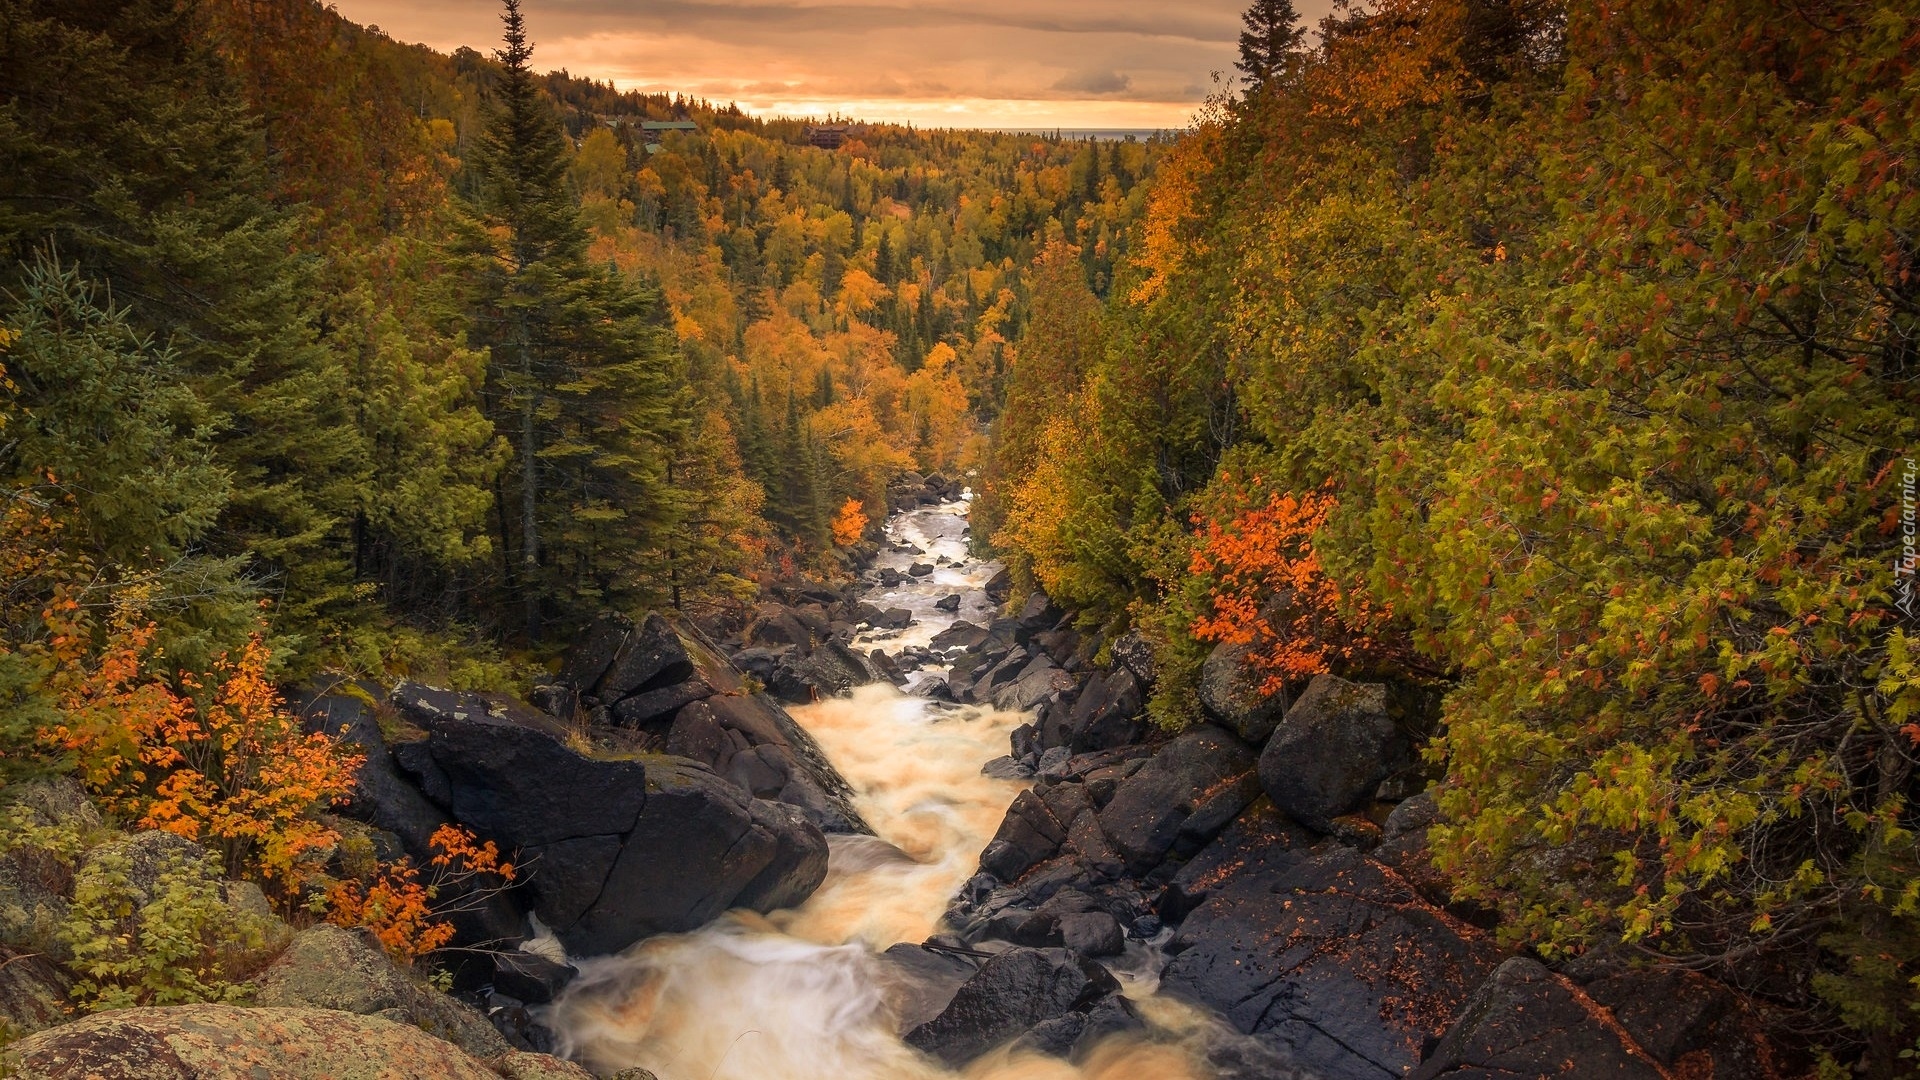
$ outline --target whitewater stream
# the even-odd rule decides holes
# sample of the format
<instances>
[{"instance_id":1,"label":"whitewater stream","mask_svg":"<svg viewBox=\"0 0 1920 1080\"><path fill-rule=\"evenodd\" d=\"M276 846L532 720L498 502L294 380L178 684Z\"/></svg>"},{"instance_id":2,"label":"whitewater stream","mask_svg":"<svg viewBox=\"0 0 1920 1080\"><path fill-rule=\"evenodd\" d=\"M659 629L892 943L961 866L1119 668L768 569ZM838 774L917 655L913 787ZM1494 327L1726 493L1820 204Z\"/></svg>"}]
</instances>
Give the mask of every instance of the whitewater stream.
<instances>
[{"instance_id":1,"label":"whitewater stream","mask_svg":"<svg viewBox=\"0 0 1920 1080\"><path fill-rule=\"evenodd\" d=\"M1186 1008L1151 995L1152 980L1132 977L1127 986L1159 1033L1155 1039L1119 1035L1096 1047L1078 1066L1040 1055L997 1051L954 1073L908 1046L896 1033L896 1004L909 989L878 953L897 942L921 942L936 931L951 896L970 876L1021 784L982 776L982 764L1007 752L1010 731L1028 718L1023 714L945 705L881 684L792 711L858 793L858 807L878 836L832 836L828 878L804 906L763 916L735 912L696 932L650 938L618 955L579 961L580 975L547 1015L567 1054L603 1074L639 1065L665 1080L946 1080L1202 1080L1195 1042L1202 1024ZM1000 567L967 556L965 501L897 514L887 523L888 544L875 565L904 572L914 562L937 564L934 573L886 589L870 582L864 598L881 607L906 607L918 621L906 630L870 632L857 644L894 651L925 643L960 617L980 624L993 614L983 588ZM957 592L963 599L958 613L937 610L935 602ZM909 689L945 675L938 668L912 674Z\"/></svg>"}]
</instances>

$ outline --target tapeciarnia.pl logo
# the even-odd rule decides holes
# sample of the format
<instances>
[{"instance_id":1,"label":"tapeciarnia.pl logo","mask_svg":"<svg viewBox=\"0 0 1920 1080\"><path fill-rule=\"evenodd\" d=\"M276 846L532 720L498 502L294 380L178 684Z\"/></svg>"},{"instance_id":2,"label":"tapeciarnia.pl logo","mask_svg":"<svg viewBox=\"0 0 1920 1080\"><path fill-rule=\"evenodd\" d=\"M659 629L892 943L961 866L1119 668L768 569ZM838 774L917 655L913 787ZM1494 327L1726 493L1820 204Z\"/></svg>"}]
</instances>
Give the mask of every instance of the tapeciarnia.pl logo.
<instances>
[{"instance_id":1,"label":"tapeciarnia.pl logo","mask_svg":"<svg viewBox=\"0 0 1920 1080\"><path fill-rule=\"evenodd\" d=\"M1920 473L1914 458L1905 458L1901 484L1901 551L1894 564L1896 606L1910 618L1915 618L1920 605L1916 597L1916 542L1920 524L1916 520L1916 475Z\"/></svg>"}]
</instances>

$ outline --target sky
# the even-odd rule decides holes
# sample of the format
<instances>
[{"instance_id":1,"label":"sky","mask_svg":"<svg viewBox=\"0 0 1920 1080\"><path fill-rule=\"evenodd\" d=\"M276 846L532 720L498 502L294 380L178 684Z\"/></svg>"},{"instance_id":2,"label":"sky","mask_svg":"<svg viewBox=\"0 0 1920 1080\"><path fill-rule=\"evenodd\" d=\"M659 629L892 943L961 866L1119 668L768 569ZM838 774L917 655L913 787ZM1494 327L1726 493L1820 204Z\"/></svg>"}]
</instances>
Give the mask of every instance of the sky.
<instances>
[{"instance_id":1,"label":"sky","mask_svg":"<svg viewBox=\"0 0 1920 1080\"><path fill-rule=\"evenodd\" d=\"M1214 74L1231 81L1244 0L650 0L522 0L536 66L612 81L622 89L681 93L722 103L732 101L757 116L842 116L871 121L910 122L923 127L1181 128L1216 87ZM420 42L446 52L464 44L488 52L499 46L499 5L491 0L333 0L342 15L406 42ZM1332 0L1295 0L1309 27L1330 9Z\"/></svg>"}]
</instances>

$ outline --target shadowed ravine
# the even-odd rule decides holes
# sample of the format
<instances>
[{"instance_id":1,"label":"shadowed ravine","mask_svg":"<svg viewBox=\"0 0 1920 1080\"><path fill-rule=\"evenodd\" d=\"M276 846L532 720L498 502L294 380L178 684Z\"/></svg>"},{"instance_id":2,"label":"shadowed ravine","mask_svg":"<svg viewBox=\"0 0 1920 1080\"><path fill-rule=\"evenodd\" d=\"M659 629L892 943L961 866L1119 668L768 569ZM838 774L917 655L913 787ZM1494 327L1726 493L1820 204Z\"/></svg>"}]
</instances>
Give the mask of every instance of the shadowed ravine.
<instances>
[{"instance_id":1,"label":"shadowed ravine","mask_svg":"<svg viewBox=\"0 0 1920 1080\"><path fill-rule=\"evenodd\" d=\"M858 807L878 837L834 836L828 880L803 906L763 917L737 912L697 932L649 938L616 956L580 961L581 976L552 1008L549 1021L567 1052L602 1073L639 1065L668 1080L875 1080L955 1075L904 1043L896 1032L900 1005L913 988L878 954L896 942L920 942L934 933L953 893L969 876L1021 784L982 776L981 764L1005 753L1010 732L1026 714L947 704L876 685L793 711L858 793ZM860 643L893 650L926 642L958 617L977 617L991 608L982 587L999 567L965 556L965 502L899 514L888 525L889 540L905 540L927 551L922 557L886 550L876 566L898 569L944 556L954 564L865 595L879 606L909 608L918 622L904 631L870 633ZM1159 1043L1119 1036L1096 1048L1077 1066L1039 1055L998 1051L969 1065L966 1077L1196 1078L1205 1075L1171 1032L1200 1026L1187 1008L1157 999L1142 1004L1161 1028ZM1152 965L1137 946L1113 966L1133 994L1152 994ZM957 592L963 597L959 613L939 611L934 601ZM931 669L910 678L910 688L939 673ZM1149 973L1128 981L1128 967Z\"/></svg>"}]
</instances>

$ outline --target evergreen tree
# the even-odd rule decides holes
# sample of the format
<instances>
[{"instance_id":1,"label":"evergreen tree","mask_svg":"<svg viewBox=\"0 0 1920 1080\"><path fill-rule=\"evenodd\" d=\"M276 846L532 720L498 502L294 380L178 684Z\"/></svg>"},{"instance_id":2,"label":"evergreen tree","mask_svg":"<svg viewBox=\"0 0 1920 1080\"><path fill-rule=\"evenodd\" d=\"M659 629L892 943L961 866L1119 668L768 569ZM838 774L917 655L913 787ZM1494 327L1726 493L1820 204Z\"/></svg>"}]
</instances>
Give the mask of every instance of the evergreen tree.
<instances>
[{"instance_id":1,"label":"evergreen tree","mask_svg":"<svg viewBox=\"0 0 1920 1080\"><path fill-rule=\"evenodd\" d=\"M1291 0L1256 0L1243 14L1244 29L1239 39L1240 60L1235 65L1242 72L1251 91L1257 91L1284 70L1289 58L1299 50L1306 34Z\"/></svg>"},{"instance_id":2,"label":"evergreen tree","mask_svg":"<svg viewBox=\"0 0 1920 1080\"><path fill-rule=\"evenodd\" d=\"M216 460L230 478L230 496L204 542L214 553L251 558L254 573L277 590L279 625L295 633L341 616L353 606L345 530L368 489L367 449L352 421L343 366L318 337L312 260L298 254L301 218L270 203L260 133L206 31L198 4L168 0L0 0L0 176L0 287L18 292L39 248L47 243L101 284L128 322L174 356L187 384L209 410Z\"/></svg>"},{"instance_id":3,"label":"evergreen tree","mask_svg":"<svg viewBox=\"0 0 1920 1080\"><path fill-rule=\"evenodd\" d=\"M505 69L481 154L481 219L501 241L485 247L490 258L477 319L478 337L493 350L486 395L493 418L513 442L513 461L495 495L503 547L512 549L510 591L517 595L528 640L538 640L548 614L571 618L596 605L631 603L640 597L636 564L673 526L678 502L666 469L672 448L687 435L688 394L658 288L628 282L586 261L587 233L566 185L566 149L562 127L528 66L532 54L518 0L504 0L505 47L496 54Z\"/></svg>"}]
</instances>

